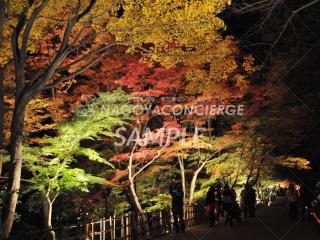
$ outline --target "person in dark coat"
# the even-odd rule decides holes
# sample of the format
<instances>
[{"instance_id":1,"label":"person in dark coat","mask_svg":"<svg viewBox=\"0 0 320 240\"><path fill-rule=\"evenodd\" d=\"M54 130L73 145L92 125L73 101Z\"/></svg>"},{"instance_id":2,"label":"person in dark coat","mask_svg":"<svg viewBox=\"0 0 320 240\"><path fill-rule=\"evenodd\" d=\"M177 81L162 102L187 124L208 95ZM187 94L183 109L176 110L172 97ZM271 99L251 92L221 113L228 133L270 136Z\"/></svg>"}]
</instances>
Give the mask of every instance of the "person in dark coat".
<instances>
[{"instance_id":1,"label":"person in dark coat","mask_svg":"<svg viewBox=\"0 0 320 240\"><path fill-rule=\"evenodd\" d=\"M290 183L286 194L287 202L289 209L289 216L290 220L298 221L298 209L299 195L297 190L296 189L295 185L292 183Z\"/></svg>"},{"instance_id":2,"label":"person in dark coat","mask_svg":"<svg viewBox=\"0 0 320 240\"><path fill-rule=\"evenodd\" d=\"M216 184L214 189L216 204L216 209L215 207L216 212L215 219L217 221L219 221L222 216L221 217L222 213L222 199L221 186L220 184Z\"/></svg>"},{"instance_id":3,"label":"person in dark coat","mask_svg":"<svg viewBox=\"0 0 320 240\"><path fill-rule=\"evenodd\" d=\"M184 206L183 199L184 193L182 187L183 186L179 183L173 178L171 183L169 187L169 192L172 197L172 210L174 221L175 230L178 234L179 233L181 228L182 232L185 232L184 216L184 212L183 210Z\"/></svg>"},{"instance_id":4,"label":"person in dark coat","mask_svg":"<svg viewBox=\"0 0 320 240\"><path fill-rule=\"evenodd\" d=\"M223 207L225 214L225 224L227 227L228 223L231 227L232 226L233 206L233 201L234 195L229 187L230 186L226 184L224 187L222 194L223 206Z\"/></svg>"},{"instance_id":5,"label":"person in dark coat","mask_svg":"<svg viewBox=\"0 0 320 240\"><path fill-rule=\"evenodd\" d=\"M208 217L209 222L209 226L211 227L215 225L215 213L216 203L215 194L215 190L213 186L211 186L208 191L207 194L205 203Z\"/></svg>"},{"instance_id":6,"label":"person in dark coat","mask_svg":"<svg viewBox=\"0 0 320 240\"><path fill-rule=\"evenodd\" d=\"M255 213L256 199L256 193L255 191L249 183L246 187L244 198L245 207L244 208L244 216L247 217L249 213L249 217L255 217Z\"/></svg>"},{"instance_id":7,"label":"person in dark coat","mask_svg":"<svg viewBox=\"0 0 320 240\"><path fill-rule=\"evenodd\" d=\"M236 192L234 188L232 188L230 189L232 196L232 204L231 219L235 219L238 220L236 221L240 223L242 222L241 215L241 210L239 205L237 201L237 196Z\"/></svg>"}]
</instances>

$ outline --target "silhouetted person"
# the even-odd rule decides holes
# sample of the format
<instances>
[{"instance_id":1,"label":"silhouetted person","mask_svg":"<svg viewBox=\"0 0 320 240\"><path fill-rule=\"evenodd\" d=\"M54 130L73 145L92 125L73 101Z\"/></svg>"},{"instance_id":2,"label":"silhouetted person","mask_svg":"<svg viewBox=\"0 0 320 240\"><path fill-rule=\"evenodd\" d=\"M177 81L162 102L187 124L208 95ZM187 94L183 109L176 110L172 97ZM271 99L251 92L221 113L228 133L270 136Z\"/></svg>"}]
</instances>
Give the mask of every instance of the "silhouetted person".
<instances>
[{"instance_id":1,"label":"silhouetted person","mask_svg":"<svg viewBox=\"0 0 320 240\"><path fill-rule=\"evenodd\" d=\"M231 218L231 222L232 220L232 219L236 219L239 223L242 222L241 217L241 210L239 205L237 201L237 196L236 192L234 188L232 188L230 189L232 196L232 201Z\"/></svg>"},{"instance_id":2,"label":"silhouetted person","mask_svg":"<svg viewBox=\"0 0 320 240\"><path fill-rule=\"evenodd\" d=\"M233 201L234 195L230 189L227 183L224 187L222 195L223 205L223 209L225 213L225 224L227 227L228 223L231 227L232 225L232 219Z\"/></svg>"},{"instance_id":3,"label":"silhouetted person","mask_svg":"<svg viewBox=\"0 0 320 240\"><path fill-rule=\"evenodd\" d=\"M243 211L244 213L245 209L245 200L246 190L246 186L245 184L240 194L240 207L241 211Z\"/></svg>"},{"instance_id":4,"label":"silhouetted person","mask_svg":"<svg viewBox=\"0 0 320 240\"><path fill-rule=\"evenodd\" d=\"M185 232L185 229L183 209L184 205L183 200L183 195L184 195L181 184L176 182L177 181L173 178L171 183L169 187L169 191L171 196L172 196L172 210L174 221L175 230L178 234L180 231L180 226L182 231Z\"/></svg>"},{"instance_id":5,"label":"silhouetted person","mask_svg":"<svg viewBox=\"0 0 320 240\"><path fill-rule=\"evenodd\" d=\"M220 221L219 220L221 216L222 208L222 201L221 184L219 183L215 185L214 191L216 203L215 211L216 209L215 219L216 221Z\"/></svg>"},{"instance_id":6,"label":"silhouetted person","mask_svg":"<svg viewBox=\"0 0 320 240\"><path fill-rule=\"evenodd\" d=\"M256 195L255 191L249 183L247 186L246 184L244 195L244 216L247 217L249 213L250 218L251 217L255 217L255 211L256 199Z\"/></svg>"},{"instance_id":7,"label":"silhouetted person","mask_svg":"<svg viewBox=\"0 0 320 240\"><path fill-rule=\"evenodd\" d=\"M313 193L304 185L302 185L299 191L300 198L302 209L302 216L304 220L306 216L306 212L309 212L311 207L311 205L313 198Z\"/></svg>"},{"instance_id":8,"label":"silhouetted person","mask_svg":"<svg viewBox=\"0 0 320 240\"><path fill-rule=\"evenodd\" d=\"M287 202L289 209L289 218L292 220L297 220L298 218L298 202L299 198L297 190L296 191L295 186L292 182L291 184L290 182L289 187L286 193L286 195Z\"/></svg>"},{"instance_id":9,"label":"silhouetted person","mask_svg":"<svg viewBox=\"0 0 320 240\"><path fill-rule=\"evenodd\" d=\"M209 226L214 226L215 222L215 213L216 203L215 194L215 190L213 186L211 186L208 191L206 196L206 200L205 205L206 203L206 208L208 216Z\"/></svg>"}]
</instances>

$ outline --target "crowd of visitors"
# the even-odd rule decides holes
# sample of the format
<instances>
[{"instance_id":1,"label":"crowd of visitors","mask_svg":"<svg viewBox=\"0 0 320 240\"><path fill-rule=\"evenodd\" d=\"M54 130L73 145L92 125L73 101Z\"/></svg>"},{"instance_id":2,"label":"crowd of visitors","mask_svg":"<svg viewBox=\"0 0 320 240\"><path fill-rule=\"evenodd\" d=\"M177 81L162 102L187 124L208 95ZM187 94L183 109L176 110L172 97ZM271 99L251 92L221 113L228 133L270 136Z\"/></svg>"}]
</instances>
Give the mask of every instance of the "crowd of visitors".
<instances>
[{"instance_id":1,"label":"crowd of visitors","mask_svg":"<svg viewBox=\"0 0 320 240\"><path fill-rule=\"evenodd\" d=\"M237 222L241 222L241 214L243 211L244 217L254 217L255 215L256 195L254 190L251 185L245 185L244 189L241 192L240 201L240 205L238 204L237 199L237 195L235 189L231 187L226 183L222 190L221 184L215 184L209 188L207 194L205 203L210 227L211 226L214 226L217 221L224 217L225 221L224 222L226 226L233 226L233 220L236 220Z\"/></svg>"},{"instance_id":2,"label":"crowd of visitors","mask_svg":"<svg viewBox=\"0 0 320 240\"><path fill-rule=\"evenodd\" d=\"M257 200L256 192L252 185L246 183L241 191L238 204L236 190L225 183L223 187L220 182L211 186L207 192L205 202L205 208L207 215L209 226L212 227L218 223L223 218L225 226L232 226L234 221L242 222L242 217L247 218L247 217L254 218L255 216ZM292 220L298 220L298 207L301 206L302 210L302 217L306 217L306 211L310 209L313 198L313 194L306 186L301 186L298 192L295 185L292 182L287 189L280 187L273 190L277 197L285 197L287 202L289 217ZM169 191L172 197L172 210L175 228L176 232L185 232L184 213L184 194L181 183L180 183L173 177L169 187Z\"/></svg>"}]
</instances>

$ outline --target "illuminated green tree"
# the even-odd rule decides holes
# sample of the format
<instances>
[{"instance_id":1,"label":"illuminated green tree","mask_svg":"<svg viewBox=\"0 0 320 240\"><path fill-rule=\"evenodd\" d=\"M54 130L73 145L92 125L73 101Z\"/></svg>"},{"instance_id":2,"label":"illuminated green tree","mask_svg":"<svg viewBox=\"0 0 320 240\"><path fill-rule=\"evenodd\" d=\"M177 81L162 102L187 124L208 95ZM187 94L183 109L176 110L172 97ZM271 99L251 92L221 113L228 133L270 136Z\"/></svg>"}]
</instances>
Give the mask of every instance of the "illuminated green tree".
<instances>
[{"instance_id":1,"label":"illuminated green tree","mask_svg":"<svg viewBox=\"0 0 320 240\"><path fill-rule=\"evenodd\" d=\"M91 148L81 146L81 141L89 139L98 140L103 136L108 137L117 137L113 132L115 126L124 126L131 118L130 113L133 107L128 101L127 95L122 90L118 90L111 93L100 94L88 105L78 110L77 115L72 120L61 125L59 131L59 135L55 137L43 139L43 146L39 147L25 147L24 154L25 163L27 168L33 175L28 192L34 192L32 199L33 204L39 203L39 201L43 203L45 216L47 220L46 225L50 231L51 239L55 239L55 234L52 228L52 212L53 204L58 196L64 192L76 189L83 191L88 191L88 184L92 183L111 184L103 178L96 177L86 173L83 169L70 167L71 163L76 162L77 156L81 155L86 157L90 160L109 166L111 168L115 168L95 150Z\"/></svg>"}]
</instances>

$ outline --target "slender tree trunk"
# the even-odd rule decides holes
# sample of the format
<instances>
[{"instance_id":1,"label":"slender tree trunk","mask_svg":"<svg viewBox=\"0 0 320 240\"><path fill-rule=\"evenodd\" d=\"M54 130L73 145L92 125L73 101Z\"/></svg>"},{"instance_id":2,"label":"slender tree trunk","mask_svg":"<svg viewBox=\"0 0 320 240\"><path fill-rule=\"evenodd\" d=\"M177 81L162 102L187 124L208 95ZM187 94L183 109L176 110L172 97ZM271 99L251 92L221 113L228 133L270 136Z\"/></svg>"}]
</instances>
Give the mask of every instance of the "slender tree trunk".
<instances>
[{"instance_id":1,"label":"slender tree trunk","mask_svg":"<svg viewBox=\"0 0 320 240\"><path fill-rule=\"evenodd\" d=\"M194 192L196 185L197 178L198 174L199 173L195 172L192 178L190 185L189 197L188 201L188 205L192 205L193 202Z\"/></svg>"},{"instance_id":2,"label":"slender tree trunk","mask_svg":"<svg viewBox=\"0 0 320 240\"><path fill-rule=\"evenodd\" d=\"M17 102L15 104L11 127L11 138L10 142L11 146L10 155L10 164L11 162L10 171L8 185L7 194L8 194L5 200L3 215L3 237L8 238L11 231L14 220L15 213L20 187L21 173L23 155L22 157L23 132L25 111L26 104Z\"/></svg>"},{"instance_id":3,"label":"slender tree trunk","mask_svg":"<svg viewBox=\"0 0 320 240\"><path fill-rule=\"evenodd\" d=\"M130 188L129 186L131 197L132 195L132 199L134 206L134 208L137 210L138 214L143 214L143 210L142 208L138 197L134 186L134 182L133 180L129 180L130 182Z\"/></svg>"},{"instance_id":4,"label":"slender tree trunk","mask_svg":"<svg viewBox=\"0 0 320 240\"><path fill-rule=\"evenodd\" d=\"M183 192L183 201L185 204L186 200L186 186L185 171L183 159L180 159L179 157L179 164L181 177Z\"/></svg>"},{"instance_id":5,"label":"slender tree trunk","mask_svg":"<svg viewBox=\"0 0 320 240\"><path fill-rule=\"evenodd\" d=\"M53 231L52 222L52 214L53 204L49 197L46 197L43 206L43 210L45 221L45 225L48 230L50 234L50 240L56 240L56 235L54 229Z\"/></svg>"},{"instance_id":6,"label":"slender tree trunk","mask_svg":"<svg viewBox=\"0 0 320 240\"><path fill-rule=\"evenodd\" d=\"M132 202L132 204L134 204L133 208L139 213L137 214L143 214L143 211L137 195L136 192L134 182L135 184L134 172L135 174L135 169L133 165L133 154L136 148L137 144L136 143L133 147L129 161L128 170L129 189Z\"/></svg>"},{"instance_id":7,"label":"slender tree trunk","mask_svg":"<svg viewBox=\"0 0 320 240\"><path fill-rule=\"evenodd\" d=\"M149 239L150 236L148 223L147 218L144 213L140 203L135 188L133 179L129 180L130 184L129 189L129 202L135 213L136 217L137 220L141 219L142 221L141 226L142 228L146 234L146 238ZM137 231L137 227L135 230ZM139 223L135 224L138 225L138 224Z\"/></svg>"},{"instance_id":8,"label":"slender tree trunk","mask_svg":"<svg viewBox=\"0 0 320 240\"><path fill-rule=\"evenodd\" d=\"M196 183L198 175L206 164L208 160L207 158L197 169L194 173L191 181L190 188L188 204L191 205L193 204L194 191L196 186Z\"/></svg>"}]
</instances>

